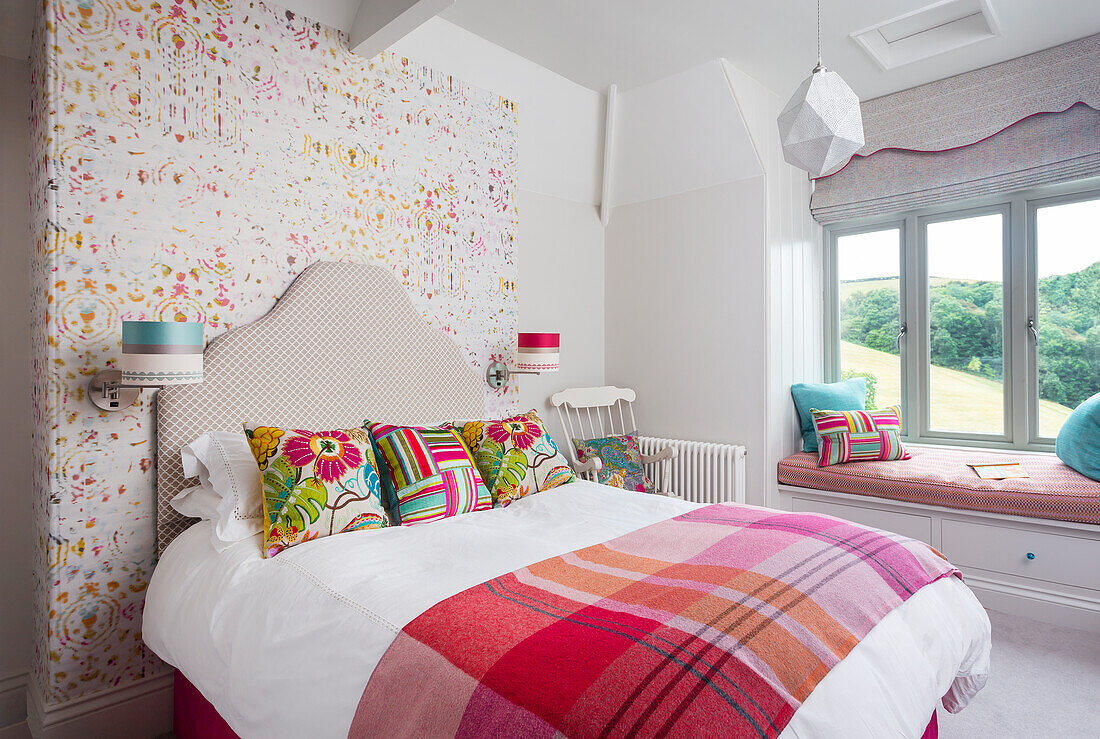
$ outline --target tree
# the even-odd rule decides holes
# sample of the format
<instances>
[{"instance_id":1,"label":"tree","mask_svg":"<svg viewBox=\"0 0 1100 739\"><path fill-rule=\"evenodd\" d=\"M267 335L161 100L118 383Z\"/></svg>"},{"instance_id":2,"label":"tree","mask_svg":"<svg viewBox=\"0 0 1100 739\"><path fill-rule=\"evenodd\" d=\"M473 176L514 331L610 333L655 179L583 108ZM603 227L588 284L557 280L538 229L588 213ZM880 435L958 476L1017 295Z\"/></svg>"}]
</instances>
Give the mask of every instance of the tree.
<instances>
[{"instance_id":1,"label":"tree","mask_svg":"<svg viewBox=\"0 0 1100 739\"><path fill-rule=\"evenodd\" d=\"M1037 283L1039 347L1037 355L1039 398L1074 407L1100 390L1100 260L1075 273L1045 277ZM950 280L929 287L929 309L932 328L930 346L932 364L998 380L1003 379L1003 286L1001 282ZM852 293L841 302L841 339L890 354L898 354L895 342L900 322L899 292L895 289L880 287Z\"/></svg>"}]
</instances>

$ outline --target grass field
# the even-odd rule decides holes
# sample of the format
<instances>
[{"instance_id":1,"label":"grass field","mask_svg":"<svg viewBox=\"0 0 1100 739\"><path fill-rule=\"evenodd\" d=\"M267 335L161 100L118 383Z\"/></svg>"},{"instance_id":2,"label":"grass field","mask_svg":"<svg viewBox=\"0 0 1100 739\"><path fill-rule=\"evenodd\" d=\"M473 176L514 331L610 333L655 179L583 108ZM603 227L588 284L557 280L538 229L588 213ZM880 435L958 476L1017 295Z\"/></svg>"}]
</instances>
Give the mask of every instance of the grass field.
<instances>
[{"instance_id":1,"label":"grass field","mask_svg":"<svg viewBox=\"0 0 1100 739\"><path fill-rule=\"evenodd\" d=\"M1002 433L1003 415L1003 389L1000 383L954 370L933 366L931 380L933 399L931 426L938 430ZM900 402L900 357L846 342L841 342L841 368L869 372L877 376L876 393L876 405L883 408ZM1072 410L1053 402L1039 400L1040 427L1045 431L1056 433Z\"/></svg>"},{"instance_id":2,"label":"grass field","mask_svg":"<svg viewBox=\"0 0 1100 739\"><path fill-rule=\"evenodd\" d=\"M871 279L848 281L841 281L839 294L841 301L854 293L867 292L877 289L889 289L897 293L899 286L899 277L889 277L887 278ZM930 280L931 286L936 287L951 282L976 282L971 280L938 277L932 276Z\"/></svg>"}]
</instances>

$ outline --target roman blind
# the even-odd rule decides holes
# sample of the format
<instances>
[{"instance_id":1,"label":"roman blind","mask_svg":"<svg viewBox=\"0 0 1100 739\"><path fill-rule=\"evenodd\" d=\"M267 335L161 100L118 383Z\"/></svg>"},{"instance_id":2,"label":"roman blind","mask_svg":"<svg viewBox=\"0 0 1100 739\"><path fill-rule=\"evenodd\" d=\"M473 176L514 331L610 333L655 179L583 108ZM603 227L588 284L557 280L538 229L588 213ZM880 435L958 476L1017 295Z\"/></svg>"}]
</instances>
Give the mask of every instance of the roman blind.
<instances>
[{"instance_id":1,"label":"roman blind","mask_svg":"<svg viewBox=\"0 0 1100 739\"><path fill-rule=\"evenodd\" d=\"M862 103L867 144L845 167L816 180L811 203L813 217L824 224L904 210L1100 175L1100 42L1100 34L986 68Z\"/></svg>"}]
</instances>

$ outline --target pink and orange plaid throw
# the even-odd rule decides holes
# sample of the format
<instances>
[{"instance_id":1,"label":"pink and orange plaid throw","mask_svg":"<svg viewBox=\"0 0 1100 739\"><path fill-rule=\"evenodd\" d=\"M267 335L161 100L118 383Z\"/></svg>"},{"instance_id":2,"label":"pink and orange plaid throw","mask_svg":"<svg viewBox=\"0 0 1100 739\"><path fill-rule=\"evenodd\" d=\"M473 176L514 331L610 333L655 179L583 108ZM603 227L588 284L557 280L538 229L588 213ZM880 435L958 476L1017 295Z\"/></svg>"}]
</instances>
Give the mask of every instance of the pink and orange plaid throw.
<instances>
[{"instance_id":1,"label":"pink and orange plaid throw","mask_svg":"<svg viewBox=\"0 0 1100 739\"><path fill-rule=\"evenodd\" d=\"M713 505L658 523L604 543L555 557L491 580L438 603L407 625L388 650L365 688L349 736L515 736L536 737L685 736L776 737L819 682L888 613L926 584L959 572L926 544L825 516L786 513L734 505Z\"/></svg>"}]
</instances>

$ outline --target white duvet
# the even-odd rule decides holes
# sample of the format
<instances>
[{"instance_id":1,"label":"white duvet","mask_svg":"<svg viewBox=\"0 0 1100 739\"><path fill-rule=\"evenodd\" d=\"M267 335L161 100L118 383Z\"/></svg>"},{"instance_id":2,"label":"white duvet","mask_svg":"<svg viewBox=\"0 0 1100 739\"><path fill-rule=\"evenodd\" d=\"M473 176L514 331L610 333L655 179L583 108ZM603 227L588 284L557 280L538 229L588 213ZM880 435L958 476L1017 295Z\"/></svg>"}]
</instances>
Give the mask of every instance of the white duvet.
<instances>
[{"instance_id":1,"label":"white duvet","mask_svg":"<svg viewBox=\"0 0 1100 739\"><path fill-rule=\"evenodd\" d=\"M179 536L165 551L153 575L144 610L144 641L164 660L180 669L241 737L346 737L354 712L374 667L402 627L430 606L470 586L553 556L598 543L700 506L659 496L634 494L580 481L520 500L507 508L468 514L424 525L333 536L290 549L271 559L262 559L259 536L238 543L218 554L211 545L210 522L200 522ZM989 663L990 627L986 614L971 591L956 578L945 578L925 587L885 617L844 660L832 669L794 716L780 737L787 738L919 737L940 697L951 712L959 711L984 684Z\"/></svg>"}]
</instances>

